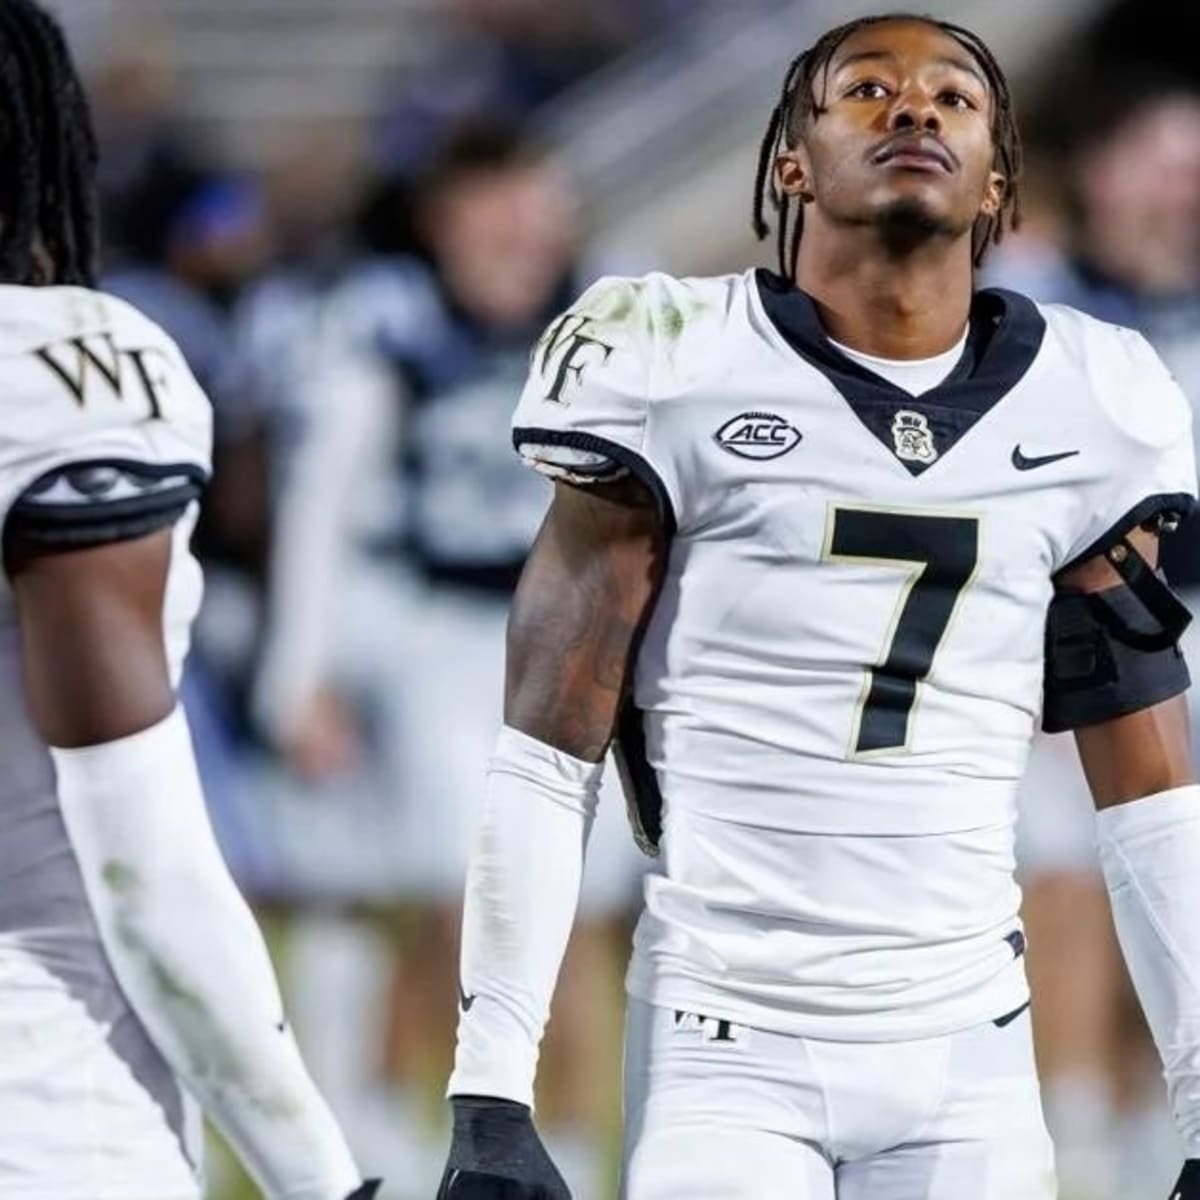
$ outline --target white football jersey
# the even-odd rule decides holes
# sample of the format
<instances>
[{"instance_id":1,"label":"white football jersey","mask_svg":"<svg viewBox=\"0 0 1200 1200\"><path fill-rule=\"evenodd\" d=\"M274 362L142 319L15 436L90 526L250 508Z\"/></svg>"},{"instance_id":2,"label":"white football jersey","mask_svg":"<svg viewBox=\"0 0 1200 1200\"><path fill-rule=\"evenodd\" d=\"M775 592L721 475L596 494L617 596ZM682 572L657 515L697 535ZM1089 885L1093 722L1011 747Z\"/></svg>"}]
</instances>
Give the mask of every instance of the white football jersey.
<instances>
[{"instance_id":1,"label":"white football jersey","mask_svg":"<svg viewBox=\"0 0 1200 1200\"><path fill-rule=\"evenodd\" d=\"M1161 510L1187 510L1196 491L1188 404L1140 335L1003 291L977 292L963 357L943 382L915 397L843 354L825 337L811 299L764 270L720 279L604 279L549 328L533 354L531 375L514 420L514 443L542 472L584 483L632 471L656 493L672 540L666 578L636 660L633 703L620 728L639 823L662 857L649 879L629 977L630 993L650 1002L806 1036L854 1039L933 1036L1001 1015L1027 997L1012 856L1014 796L1041 703L1044 623L1055 574Z\"/></svg>"},{"instance_id":2,"label":"white football jersey","mask_svg":"<svg viewBox=\"0 0 1200 1200\"><path fill-rule=\"evenodd\" d=\"M51 760L24 712L16 612L6 579L0 579L0 986L0 1196L5 1200L127 1200L197 1195L185 1143L192 1114L160 1056L145 1034L109 971L59 811ZM163 615L170 666L177 680L201 592L201 574L187 547L196 509L193 498L210 466L209 405L171 339L125 302L86 289L0 286L0 302L0 518L69 542L74 533L113 523L128 531L153 512L180 510Z\"/></svg>"}]
</instances>

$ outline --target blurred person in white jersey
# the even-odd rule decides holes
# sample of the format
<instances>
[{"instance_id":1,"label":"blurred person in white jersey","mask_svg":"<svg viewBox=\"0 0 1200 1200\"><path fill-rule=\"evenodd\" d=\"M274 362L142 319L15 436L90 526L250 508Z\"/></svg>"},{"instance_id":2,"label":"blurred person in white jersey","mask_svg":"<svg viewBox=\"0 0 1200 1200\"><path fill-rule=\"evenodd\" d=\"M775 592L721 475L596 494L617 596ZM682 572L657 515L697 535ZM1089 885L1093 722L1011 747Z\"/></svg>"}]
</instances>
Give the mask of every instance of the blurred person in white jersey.
<instances>
[{"instance_id":1,"label":"blurred person in white jersey","mask_svg":"<svg viewBox=\"0 0 1200 1200\"><path fill-rule=\"evenodd\" d=\"M273 564L271 619L259 688L260 711L277 744L315 759L331 741L357 744L370 781L356 787L349 772L328 772L327 837L310 843L311 873L341 870L345 891L406 911L409 938L398 943L383 1066L370 1081L345 1078L330 1099L367 1115L353 1123L365 1139L372 1125L399 1160L402 1149L389 1124L418 1134L431 1086L440 1090L452 1056L462 886L488 751L501 727L505 623L516 581L546 508L549 489L513 455L507 433L513 395L521 389L532 346L545 324L589 281L570 184L517 125L479 118L454 128L415 187L414 219L423 253L371 257L350 270L322 307L309 367L295 396L308 416L306 435L281 499ZM637 901L640 857L625 834L619 802L609 806L591 858L544 1083L546 1129L581 1196L590 1195L602 1163L596 1134L617 1093L620 977L626 954L628 913ZM282 823L298 830L314 818L312 790L281 811ZM307 954L315 969L303 991L316 998L329 956ZM431 1191L441 1170L443 1132L429 1139ZM349 944L353 921L343 921L342 939L324 922L319 945ZM344 990L323 986L326 1003L335 1009L345 1004ZM313 922L302 922L297 942L312 945Z\"/></svg>"},{"instance_id":2,"label":"blurred person in white jersey","mask_svg":"<svg viewBox=\"0 0 1200 1200\"><path fill-rule=\"evenodd\" d=\"M1069 1200L1139 1200L1156 1192L1148 1161L1171 1129L1162 1107L1154 1052L1129 999L1098 861L1088 788L1071 737L1059 735L1036 738L1020 793L1017 850L1031 950L1029 967L1035 994L1034 1028L1048 1125L1055 1142L1061 1187ZM1045 102L1049 147L1065 220L1060 244L1014 238L987 264L986 282L1022 291L1040 302L1064 304L1142 333L1161 356L1194 408L1200 400L1200 97L1189 85L1159 71L1108 68L1087 70L1065 99L1056 79ZM1162 567L1191 610L1200 596L1200 523L1192 518L1163 544ZM1182 648L1193 657L1197 624L1185 632ZM1192 729L1197 727L1192 691Z\"/></svg>"},{"instance_id":3,"label":"blurred person in white jersey","mask_svg":"<svg viewBox=\"0 0 1200 1200\"><path fill-rule=\"evenodd\" d=\"M937 19L890 14L838 26L792 62L762 144L753 221L764 237L768 202L777 210L778 270L682 281L662 275L601 281L550 327L535 353L511 434L521 455L555 481L555 497L519 586L509 627L505 727L493 753L466 893L457 1060L448 1088L456 1118L441 1200L561 1200L569 1194L537 1136L530 1108L539 1041L572 913L603 754L614 737L623 753L642 844L657 853L627 975L624 1200L1050 1200L1057 1188L1035 1072L1013 849L1015 795L1035 726L1074 730L1093 794L1104 868L1124 952L1161 1052L1186 1158L1175 1200L1200 1197L1200 791L1192 768L1178 639L1188 614L1154 569L1159 539L1194 503L1196 484L1188 403L1140 334L1010 292L975 289L976 267L1017 216L1020 146L1004 72L977 35Z\"/></svg>"},{"instance_id":4,"label":"blurred person in white jersey","mask_svg":"<svg viewBox=\"0 0 1200 1200\"><path fill-rule=\"evenodd\" d=\"M0 731L0 1195L10 1200L196 1200L202 1193L199 1105L224 1134L266 1197L278 1200L367 1200L378 1186L362 1179L341 1133L300 1059L257 926L225 869L207 820L186 720L175 693L202 579L188 546L209 464L210 407L173 341L134 307L94 289L96 148L86 101L58 25L31 0L0 3L0 144L7 164L0 187L0 509L5 573L0 584L0 669L6 674Z\"/></svg>"}]
</instances>

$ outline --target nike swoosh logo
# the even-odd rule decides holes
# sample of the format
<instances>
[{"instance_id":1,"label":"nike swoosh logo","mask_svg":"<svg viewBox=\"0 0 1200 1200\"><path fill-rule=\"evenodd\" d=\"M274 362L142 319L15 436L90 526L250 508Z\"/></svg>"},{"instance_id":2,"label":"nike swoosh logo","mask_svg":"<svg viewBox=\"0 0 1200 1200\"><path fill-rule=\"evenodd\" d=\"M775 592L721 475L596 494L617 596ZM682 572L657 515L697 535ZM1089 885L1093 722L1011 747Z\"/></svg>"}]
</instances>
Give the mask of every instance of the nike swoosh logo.
<instances>
[{"instance_id":1,"label":"nike swoosh logo","mask_svg":"<svg viewBox=\"0 0 1200 1200\"><path fill-rule=\"evenodd\" d=\"M472 994L467 996L460 982L459 989L460 1004L463 1012L469 1012L471 1009L476 999L476 995Z\"/></svg>"},{"instance_id":2,"label":"nike swoosh logo","mask_svg":"<svg viewBox=\"0 0 1200 1200\"><path fill-rule=\"evenodd\" d=\"M1040 456L1028 457L1022 453L1019 444L1012 451L1012 464L1017 470L1025 471L1037 468L1078 455L1081 451L1075 450Z\"/></svg>"}]
</instances>

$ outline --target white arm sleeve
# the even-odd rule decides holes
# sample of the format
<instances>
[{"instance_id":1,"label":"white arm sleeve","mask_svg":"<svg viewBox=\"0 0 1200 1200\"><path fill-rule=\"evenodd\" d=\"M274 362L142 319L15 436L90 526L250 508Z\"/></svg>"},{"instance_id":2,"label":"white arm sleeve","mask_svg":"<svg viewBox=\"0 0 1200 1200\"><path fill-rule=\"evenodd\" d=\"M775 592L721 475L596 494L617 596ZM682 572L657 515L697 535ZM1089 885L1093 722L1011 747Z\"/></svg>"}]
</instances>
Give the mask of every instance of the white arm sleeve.
<instances>
[{"instance_id":1,"label":"white arm sleeve","mask_svg":"<svg viewBox=\"0 0 1200 1200\"><path fill-rule=\"evenodd\" d=\"M111 743L80 749L52 749L61 809L99 932L116 978L157 1048L224 1134L269 1200L343 1200L362 1182L339 1128L307 1073L294 1038L287 1028L275 979L259 929L226 868L209 823L185 717L179 709L150 729Z\"/></svg>"},{"instance_id":2,"label":"white arm sleeve","mask_svg":"<svg viewBox=\"0 0 1200 1200\"><path fill-rule=\"evenodd\" d=\"M388 411L396 405L394 382L383 367L363 356L337 358L325 354L313 363L306 384L313 419L280 501L270 575L267 639L255 692L255 713L274 738L284 738L320 686L328 681L331 667L330 632L336 628L335 607L350 539L352 508L359 480L379 455L392 452L394 444Z\"/></svg>"},{"instance_id":3,"label":"white arm sleeve","mask_svg":"<svg viewBox=\"0 0 1200 1200\"><path fill-rule=\"evenodd\" d=\"M506 726L501 732L488 771L487 784L468 871L463 921L460 993L461 1006L455 1067L448 1086L448 1095L483 1095L513 1100L532 1107L538 1049L577 906L587 839L594 816L603 766L577 759Z\"/></svg>"},{"instance_id":4,"label":"white arm sleeve","mask_svg":"<svg viewBox=\"0 0 1200 1200\"><path fill-rule=\"evenodd\" d=\"M1200 883L1200 786L1188 785L1108 808L1098 813L1099 848L1119 941L1164 1067L1171 1107L1189 1157L1200 1158Z\"/></svg>"}]
</instances>

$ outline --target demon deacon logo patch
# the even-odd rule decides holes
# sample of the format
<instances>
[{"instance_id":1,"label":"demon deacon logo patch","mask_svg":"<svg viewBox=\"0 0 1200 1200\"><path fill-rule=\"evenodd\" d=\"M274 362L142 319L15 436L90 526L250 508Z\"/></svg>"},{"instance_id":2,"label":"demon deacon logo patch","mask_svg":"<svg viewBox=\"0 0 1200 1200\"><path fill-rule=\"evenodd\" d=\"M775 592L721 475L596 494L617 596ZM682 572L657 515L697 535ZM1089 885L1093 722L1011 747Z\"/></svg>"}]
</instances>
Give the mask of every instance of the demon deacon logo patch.
<instances>
[{"instance_id":1,"label":"demon deacon logo patch","mask_svg":"<svg viewBox=\"0 0 1200 1200\"><path fill-rule=\"evenodd\" d=\"M777 458L789 452L801 441L802 435L796 428L778 415L760 412L747 412L735 417L723 425L714 436L715 441L725 450L740 457L757 460L765 460Z\"/></svg>"}]
</instances>

